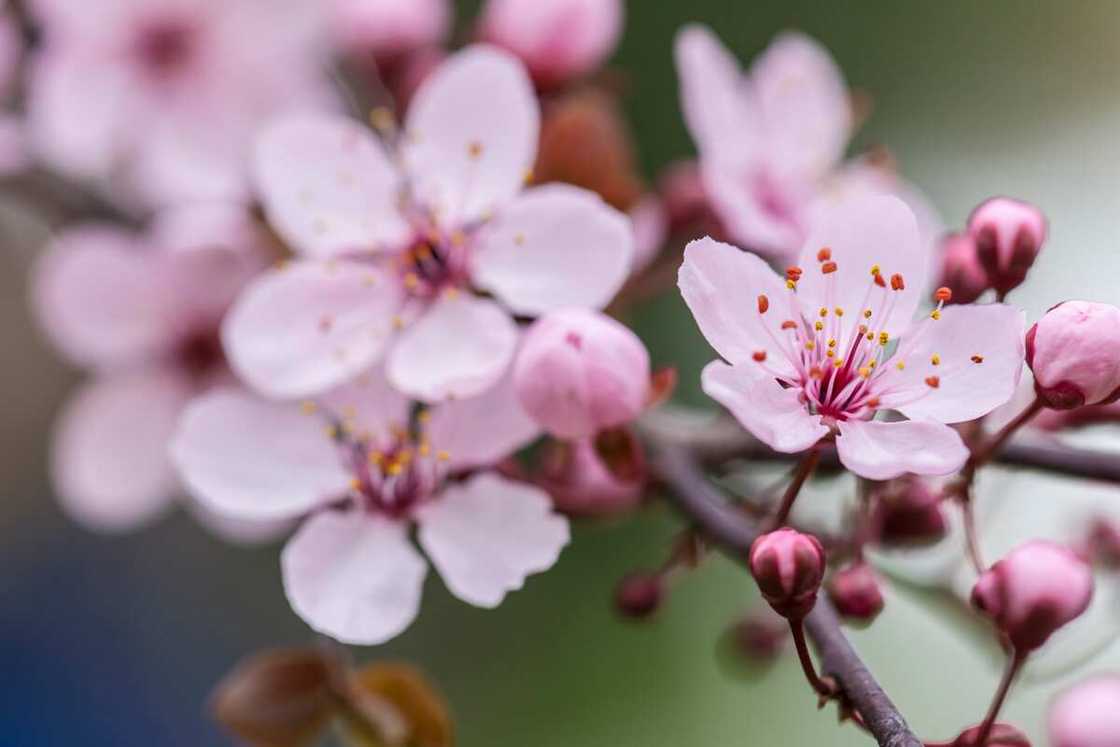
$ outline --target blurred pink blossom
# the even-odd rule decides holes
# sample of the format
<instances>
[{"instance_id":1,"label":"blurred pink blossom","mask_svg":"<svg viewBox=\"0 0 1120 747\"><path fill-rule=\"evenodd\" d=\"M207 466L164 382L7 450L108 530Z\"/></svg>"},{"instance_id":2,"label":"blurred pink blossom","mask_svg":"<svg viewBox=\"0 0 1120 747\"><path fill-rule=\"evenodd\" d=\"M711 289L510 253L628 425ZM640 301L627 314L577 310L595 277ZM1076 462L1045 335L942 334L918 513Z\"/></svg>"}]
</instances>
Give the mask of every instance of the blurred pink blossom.
<instances>
[{"instance_id":1,"label":"blurred pink blossom","mask_svg":"<svg viewBox=\"0 0 1120 747\"><path fill-rule=\"evenodd\" d=\"M189 198L246 198L249 148L254 132L266 118L282 112L322 108L332 100L323 71L328 50L317 4L288 0L99 0L95 13L86 0L32 0L32 10L43 27L43 45L35 56L29 80L28 117L34 148L47 164L75 178L93 181L133 202L158 205Z\"/></svg>"},{"instance_id":2,"label":"blurred pink blossom","mask_svg":"<svg viewBox=\"0 0 1120 747\"><path fill-rule=\"evenodd\" d=\"M551 444L545 459L540 483L551 495L557 508L567 514L579 516L609 516L626 512L640 503L646 483L646 467L644 453L635 436L628 429L614 429L598 435L569 442L556 442Z\"/></svg>"},{"instance_id":3,"label":"blurred pink blossom","mask_svg":"<svg viewBox=\"0 0 1120 747\"><path fill-rule=\"evenodd\" d=\"M102 530L128 530L162 512L178 494L179 486L165 452L181 410L193 395L229 377L218 338L220 318L244 283L265 264L264 237L242 208L209 206L168 211L159 216L149 232L138 233L111 225L91 224L74 227L59 235L35 268L32 291L35 310L48 337L72 363L91 370L94 376L65 407L56 426L51 462L52 478L65 510L81 523Z\"/></svg>"},{"instance_id":4,"label":"blurred pink blossom","mask_svg":"<svg viewBox=\"0 0 1120 747\"><path fill-rule=\"evenodd\" d=\"M331 6L330 15L331 31L337 44L352 55L371 54L378 60L393 59L425 48L439 46L449 33L453 12L451 0L327 0Z\"/></svg>"},{"instance_id":5,"label":"blurred pink blossom","mask_svg":"<svg viewBox=\"0 0 1120 747\"><path fill-rule=\"evenodd\" d=\"M603 307L627 278L634 251L630 220L587 190L556 184L522 190L536 152L540 113L527 76L516 59L492 47L474 46L449 58L417 91L395 148L389 149L354 121L320 116L285 119L268 128L257 145L256 175L267 215L275 229L301 255L297 261L254 282L237 302L222 331L226 348L236 373L263 394L284 397L311 395L345 382L387 354L387 376L399 390L425 402L477 394L494 385L510 365L520 336L512 314L533 316L567 306Z\"/></svg>"},{"instance_id":6,"label":"blurred pink blossom","mask_svg":"<svg viewBox=\"0 0 1120 747\"><path fill-rule=\"evenodd\" d=\"M522 59L536 82L543 87L555 86L592 72L612 53L622 32L624 12L623 0L487 0L479 22L479 34L482 39L505 48Z\"/></svg>"},{"instance_id":7,"label":"blurred pink blossom","mask_svg":"<svg viewBox=\"0 0 1120 747\"><path fill-rule=\"evenodd\" d=\"M1050 709L1049 718L1050 744L1054 747L1112 747L1120 743L1120 678L1112 674L1093 678L1073 686L1058 697Z\"/></svg>"},{"instance_id":8,"label":"blurred pink blossom","mask_svg":"<svg viewBox=\"0 0 1120 747\"><path fill-rule=\"evenodd\" d=\"M1003 304L941 307L947 295L940 293L938 308L910 325L921 301L930 263L913 214L901 200L890 196L870 196L837 207L816 226L803 248L799 267L791 267L783 280L759 257L705 237L688 245L679 278L680 289L704 336L725 361L712 361L703 372L703 390L730 410L749 431L776 450L795 453L810 448L821 439L834 433L840 461L855 474L884 481L907 473L941 475L959 470L969 454L957 432L946 424L973 420L1007 401L1015 393L1024 357L1024 318L1021 312ZM896 410L910 420L875 421L879 410ZM902 332L901 339L893 350L888 344Z\"/></svg>"},{"instance_id":9,"label":"blurred pink blossom","mask_svg":"<svg viewBox=\"0 0 1120 747\"><path fill-rule=\"evenodd\" d=\"M987 274L990 283L1000 294L1005 294L1022 283L1046 239L1048 231L1046 218L1035 205L1012 198L996 197L985 201L974 210L968 220L968 232L975 243L977 255Z\"/></svg>"},{"instance_id":10,"label":"blurred pink blossom","mask_svg":"<svg viewBox=\"0 0 1120 747\"><path fill-rule=\"evenodd\" d=\"M518 408L507 383L480 397L437 405L409 427L409 403L376 371L303 404L269 401L239 389L222 389L198 399L188 408L172 444L172 456L187 486L209 510L228 517L252 521L306 518L283 551L281 563L285 591L295 611L313 628L346 643L378 644L400 634L417 615L427 564L409 539L410 527L417 525L417 541L454 595L478 607L495 607L529 575L550 568L569 539L568 522L553 512L548 496L540 488L511 480L485 469L537 436L537 426Z\"/></svg>"}]
</instances>

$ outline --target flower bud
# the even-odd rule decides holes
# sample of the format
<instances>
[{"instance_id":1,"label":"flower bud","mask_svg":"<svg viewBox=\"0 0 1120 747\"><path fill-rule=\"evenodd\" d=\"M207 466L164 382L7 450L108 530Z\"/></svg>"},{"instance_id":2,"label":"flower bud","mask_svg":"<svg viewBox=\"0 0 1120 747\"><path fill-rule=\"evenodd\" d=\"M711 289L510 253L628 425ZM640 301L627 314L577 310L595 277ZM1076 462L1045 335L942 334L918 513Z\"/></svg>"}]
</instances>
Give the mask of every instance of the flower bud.
<instances>
[{"instance_id":1,"label":"flower bud","mask_svg":"<svg viewBox=\"0 0 1120 747\"><path fill-rule=\"evenodd\" d=\"M1097 517L1090 524L1085 538L1086 554L1090 561L1112 570L1120 569L1120 525L1106 517Z\"/></svg>"},{"instance_id":2,"label":"flower bud","mask_svg":"<svg viewBox=\"0 0 1120 747\"><path fill-rule=\"evenodd\" d=\"M1026 360L1034 375L1036 392L1049 407L1060 410L1111 402L1120 397L1120 309L1111 305L1085 301L1068 301L1052 307L1028 332L1026 338Z\"/></svg>"},{"instance_id":3,"label":"flower bud","mask_svg":"<svg viewBox=\"0 0 1120 747\"><path fill-rule=\"evenodd\" d=\"M633 572L622 579L616 588L615 595L615 601L616 607L620 614L628 618L641 619L649 617L659 609L664 595L664 580L659 574L650 572Z\"/></svg>"},{"instance_id":4,"label":"flower bud","mask_svg":"<svg viewBox=\"0 0 1120 747\"><path fill-rule=\"evenodd\" d=\"M972 602L975 607L993 620L996 626L1009 640L1019 654L1025 654L1040 647L1054 632L1083 613L1090 603L1093 592L1093 577L1089 565L1069 548L1044 540L1034 540L1019 546L981 575L972 590Z\"/></svg>"},{"instance_id":5,"label":"flower bud","mask_svg":"<svg viewBox=\"0 0 1120 747\"><path fill-rule=\"evenodd\" d=\"M996 723L992 727L983 745L978 744L977 740L980 736L981 725L971 727L960 734L954 741L950 743L949 747L1031 747L1031 743L1028 737L1017 728L1005 723Z\"/></svg>"},{"instance_id":6,"label":"flower bud","mask_svg":"<svg viewBox=\"0 0 1120 747\"><path fill-rule=\"evenodd\" d=\"M623 14L623 0L489 0L482 12L479 31L483 40L504 47L521 58L538 84L543 87L553 87L592 71L600 65L616 46L622 28Z\"/></svg>"},{"instance_id":7,"label":"flower bud","mask_svg":"<svg viewBox=\"0 0 1120 747\"><path fill-rule=\"evenodd\" d=\"M646 474L645 458L639 441L627 429L610 429L593 438L584 438L571 442L555 442L544 459L544 473L539 482L552 496L557 509L569 515L588 516L603 516L621 513L634 508L641 500Z\"/></svg>"},{"instance_id":8,"label":"flower bud","mask_svg":"<svg viewBox=\"0 0 1120 747\"><path fill-rule=\"evenodd\" d=\"M440 45L450 29L452 11L450 0L333 0L330 4L332 32L338 43L346 50L356 55L372 54L380 60L392 59L421 48Z\"/></svg>"},{"instance_id":9,"label":"flower bud","mask_svg":"<svg viewBox=\"0 0 1120 747\"><path fill-rule=\"evenodd\" d=\"M931 543L941 540L947 533L948 525L941 506L941 496L919 477L909 476L895 481L896 488L882 495L876 503L873 518L876 538L880 544L891 546Z\"/></svg>"},{"instance_id":10,"label":"flower bud","mask_svg":"<svg viewBox=\"0 0 1120 747\"><path fill-rule=\"evenodd\" d=\"M1028 203L1009 198L999 197L989 199L976 208L969 218L968 232L975 243L978 258L987 273L989 284L1002 294L1010 291L1023 282L1047 236L1046 219L1038 208Z\"/></svg>"},{"instance_id":11,"label":"flower bud","mask_svg":"<svg viewBox=\"0 0 1120 747\"><path fill-rule=\"evenodd\" d=\"M749 556L749 567L764 597L778 614L789 619L802 619L814 606L825 567L825 555L822 545L816 537L788 528L784 528L759 536L752 545Z\"/></svg>"},{"instance_id":12,"label":"flower bud","mask_svg":"<svg viewBox=\"0 0 1120 747\"><path fill-rule=\"evenodd\" d=\"M829 596L840 615L854 620L870 622L882 611L884 604L879 577L867 563L860 562L848 566L832 574L828 586Z\"/></svg>"},{"instance_id":13,"label":"flower bud","mask_svg":"<svg viewBox=\"0 0 1120 747\"><path fill-rule=\"evenodd\" d=\"M1050 747L1112 747L1120 744L1120 676L1101 676L1082 682L1060 695L1051 707L1049 718Z\"/></svg>"},{"instance_id":14,"label":"flower bud","mask_svg":"<svg viewBox=\"0 0 1120 747\"><path fill-rule=\"evenodd\" d=\"M978 258L975 242L968 233L950 233L941 240L941 273L939 286L948 287L952 292L952 302L963 304L972 303L990 287L987 275Z\"/></svg>"},{"instance_id":15,"label":"flower bud","mask_svg":"<svg viewBox=\"0 0 1120 747\"><path fill-rule=\"evenodd\" d=\"M650 382L650 355L637 336L622 324L600 313L582 309L566 309L549 314L535 322L525 336L514 367L514 384L522 406L547 431L558 438L573 439L591 436L601 430L630 422L642 412L648 399Z\"/></svg>"}]
</instances>

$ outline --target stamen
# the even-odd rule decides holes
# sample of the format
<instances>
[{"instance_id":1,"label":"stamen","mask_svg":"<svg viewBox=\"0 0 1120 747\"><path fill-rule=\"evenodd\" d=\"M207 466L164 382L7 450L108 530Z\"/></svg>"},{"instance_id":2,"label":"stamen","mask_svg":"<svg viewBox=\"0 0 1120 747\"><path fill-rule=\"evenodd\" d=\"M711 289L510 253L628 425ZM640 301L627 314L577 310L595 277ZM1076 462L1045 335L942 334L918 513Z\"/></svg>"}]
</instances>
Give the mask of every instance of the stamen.
<instances>
[{"instance_id":1,"label":"stamen","mask_svg":"<svg viewBox=\"0 0 1120 747\"><path fill-rule=\"evenodd\" d=\"M889 342L889 334L885 331L879 332L878 339L880 346L886 346Z\"/></svg>"},{"instance_id":2,"label":"stamen","mask_svg":"<svg viewBox=\"0 0 1120 747\"><path fill-rule=\"evenodd\" d=\"M869 379L871 372L871 368L868 366L863 366L858 369L858 374L864 379Z\"/></svg>"},{"instance_id":3,"label":"stamen","mask_svg":"<svg viewBox=\"0 0 1120 747\"><path fill-rule=\"evenodd\" d=\"M819 250L817 254L817 258L818 262L825 262L831 259L831 251L829 247L824 247Z\"/></svg>"},{"instance_id":4,"label":"stamen","mask_svg":"<svg viewBox=\"0 0 1120 747\"><path fill-rule=\"evenodd\" d=\"M931 365L937 366L941 364L941 359L938 354L934 353L931 357Z\"/></svg>"},{"instance_id":5,"label":"stamen","mask_svg":"<svg viewBox=\"0 0 1120 747\"><path fill-rule=\"evenodd\" d=\"M827 317L828 315L828 309L824 307L822 307L819 311L819 315L822 319Z\"/></svg>"},{"instance_id":6,"label":"stamen","mask_svg":"<svg viewBox=\"0 0 1120 747\"><path fill-rule=\"evenodd\" d=\"M874 274L874 283L880 287L886 288L886 282L881 274Z\"/></svg>"},{"instance_id":7,"label":"stamen","mask_svg":"<svg viewBox=\"0 0 1120 747\"><path fill-rule=\"evenodd\" d=\"M900 360L896 364L896 366L897 370L901 371L905 369L905 362Z\"/></svg>"},{"instance_id":8,"label":"stamen","mask_svg":"<svg viewBox=\"0 0 1120 747\"><path fill-rule=\"evenodd\" d=\"M823 274L829 274L833 273L837 271L838 267L837 263L834 261L826 261L821 265L821 270Z\"/></svg>"},{"instance_id":9,"label":"stamen","mask_svg":"<svg viewBox=\"0 0 1120 747\"><path fill-rule=\"evenodd\" d=\"M872 319L871 318L873 314L871 309L865 309L863 313L864 318L868 319Z\"/></svg>"},{"instance_id":10,"label":"stamen","mask_svg":"<svg viewBox=\"0 0 1120 747\"><path fill-rule=\"evenodd\" d=\"M757 305L759 314L765 314L769 308L769 302L768 297L764 294L760 294L757 299ZM783 326L784 329L784 323Z\"/></svg>"},{"instance_id":11,"label":"stamen","mask_svg":"<svg viewBox=\"0 0 1120 747\"><path fill-rule=\"evenodd\" d=\"M930 376L925 379L925 383L931 388L935 389L939 387L940 383L940 380L938 376Z\"/></svg>"},{"instance_id":12,"label":"stamen","mask_svg":"<svg viewBox=\"0 0 1120 747\"><path fill-rule=\"evenodd\" d=\"M982 363L984 359L983 356L976 354L976 355L971 356L971 361L976 364Z\"/></svg>"},{"instance_id":13,"label":"stamen","mask_svg":"<svg viewBox=\"0 0 1120 747\"><path fill-rule=\"evenodd\" d=\"M481 142L477 141L472 141L468 146L468 155L473 159L479 158L483 152L483 146Z\"/></svg>"},{"instance_id":14,"label":"stamen","mask_svg":"<svg viewBox=\"0 0 1120 747\"><path fill-rule=\"evenodd\" d=\"M438 451L436 456L438 460L446 462L450 459L450 453L445 450Z\"/></svg>"},{"instance_id":15,"label":"stamen","mask_svg":"<svg viewBox=\"0 0 1120 747\"><path fill-rule=\"evenodd\" d=\"M930 318L936 321L940 319L941 317L940 309L935 309L930 313Z\"/></svg>"},{"instance_id":16,"label":"stamen","mask_svg":"<svg viewBox=\"0 0 1120 747\"><path fill-rule=\"evenodd\" d=\"M900 291L905 289L905 285L903 277L901 274L896 273L891 276L891 288L896 291Z\"/></svg>"},{"instance_id":17,"label":"stamen","mask_svg":"<svg viewBox=\"0 0 1120 747\"><path fill-rule=\"evenodd\" d=\"M760 363L764 362L767 358L767 352L764 350L757 350L752 355L753 360Z\"/></svg>"},{"instance_id":18,"label":"stamen","mask_svg":"<svg viewBox=\"0 0 1120 747\"><path fill-rule=\"evenodd\" d=\"M881 403L880 398L876 396L872 396L865 403L867 407L872 408L878 408Z\"/></svg>"},{"instance_id":19,"label":"stamen","mask_svg":"<svg viewBox=\"0 0 1120 747\"><path fill-rule=\"evenodd\" d=\"M797 323L792 320L787 320L781 323L781 330L797 329Z\"/></svg>"},{"instance_id":20,"label":"stamen","mask_svg":"<svg viewBox=\"0 0 1120 747\"><path fill-rule=\"evenodd\" d=\"M950 301L952 297L952 292L950 288L946 287L939 287L934 294L934 299L941 303L946 303Z\"/></svg>"},{"instance_id":21,"label":"stamen","mask_svg":"<svg viewBox=\"0 0 1120 747\"><path fill-rule=\"evenodd\" d=\"M844 314L844 309L840 307L834 307L834 312L837 317L842 317Z\"/></svg>"},{"instance_id":22,"label":"stamen","mask_svg":"<svg viewBox=\"0 0 1120 747\"><path fill-rule=\"evenodd\" d=\"M815 330L819 332L823 330L824 326L823 322L819 321L814 322L814 326Z\"/></svg>"},{"instance_id":23,"label":"stamen","mask_svg":"<svg viewBox=\"0 0 1120 747\"><path fill-rule=\"evenodd\" d=\"M314 401L306 400L301 403L301 411L306 415L312 415L318 411L318 405Z\"/></svg>"}]
</instances>

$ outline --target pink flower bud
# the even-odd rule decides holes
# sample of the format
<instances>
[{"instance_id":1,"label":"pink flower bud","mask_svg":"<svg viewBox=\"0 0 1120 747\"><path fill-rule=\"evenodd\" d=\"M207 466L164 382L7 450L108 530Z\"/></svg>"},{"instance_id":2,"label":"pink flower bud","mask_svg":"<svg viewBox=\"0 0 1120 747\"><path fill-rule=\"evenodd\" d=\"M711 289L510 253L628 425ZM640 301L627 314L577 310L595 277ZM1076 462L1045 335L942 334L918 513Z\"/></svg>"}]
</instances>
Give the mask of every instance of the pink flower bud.
<instances>
[{"instance_id":1,"label":"pink flower bud","mask_svg":"<svg viewBox=\"0 0 1120 747\"><path fill-rule=\"evenodd\" d=\"M633 508L640 502L645 482L646 466L641 445L631 432L625 429L610 429L593 438L583 438L576 441L555 443L546 458L541 484L551 495L557 508L567 514L585 516L603 516L621 513Z\"/></svg>"},{"instance_id":2,"label":"pink flower bud","mask_svg":"<svg viewBox=\"0 0 1120 747\"><path fill-rule=\"evenodd\" d=\"M768 662L780 655L785 648L790 635L790 630L786 621L764 606L756 612L735 623L728 631L734 652L739 656L753 662Z\"/></svg>"},{"instance_id":3,"label":"pink flower bud","mask_svg":"<svg viewBox=\"0 0 1120 747\"><path fill-rule=\"evenodd\" d=\"M600 313L582 309L566 309L549 314L534 323L525 336L514 367L514 384L522 407L548 431L559 438L574 439L591 436L601 430L630 422L642 412L648 399L650 382L650 364L648 352L637 336L622 324Z\"/></svg>"},{"instance_id":4,"label":"pink flower bud","mask_svg":"<svg viewBox=\"0 0 1120 747\"><path fill-rule=\"evenodd\" d=\"M1009 198L999 197L989 199L976 208L969 218L968 231L975 243L978 257L987 274L990 284L999 292L1006 293L1023 282L1047 236L1046 219L1038 208L1028 203Z\"/></svg>"},{"instance_id":5,"label":"pink flower bud","mask_svg":"<svg viewBox=\"0 0 1120 747\"><path fill-rule=\"evenodd\" d=\"M879 577L867 563L861 562L846 567L832 574L828 587L829 597L841 615L854 620L870 622L882 611L884 604Z\"/></svg>"},{"instance_id":6,"label":"pink flower bud","mask_svg":"<svg viewBox=\"0 0 1120 747\"><path fill-rule=\"evenodd\" d=\"M992 726L984 745L978 745L977 740L980 736L981 725L971 727L960 734L954 741L950 743L949 747L1031 747L1031 743L1028 737L1021 731L1015 727L1004 723L997 723Z\"/></svg>"},{"instance_id":7,"label":"pink flower bud","mask_svg":"<svg viewBox=\"0 0 1120 747\"><path fill-rule=\"evenodd\" d=\"M1049 716L1050 747L1113 747L1120 744L1120 676L1101 676L1080 683L1059 696L1051 708Z\"/></svg>"},{"instance_id":8,"label":"pink flower bud","mask_svg":"<svg viewBox=\"0 0 1120 747\"><path fill-rule=\"evenodd\" d=\"M622 30L623 4L621 0L488 0L480 19L480 35L484 40L506 48L524 61L539 86L551 87L593 71L615 48Z\"/></svg>"},{"instance_id":9,"label":"pink flower bud","mask_svg":"<svg viewBox=\"0 0 1120 747\"><path fill-rule=\"evenodd\" d=\"M338 43L347 51L356 54L372 54L381 59L392 58L425 47L439 45L447 34L450 26L452 12L450 0L331 0L332 10L331 20L333 33Z\"/></svg>"},{"instance_id":10,"label":"pink flower bud","mask_svg":"<svg viewBox=\"0 0 1120 747\"><path fill-rule=\"evenodd\" d=\"M789 619L802 619L814 606L825 567L825 554L822 546L816 537L788 528L783 528L758 537L752 545L749 556L749 567L764 597L778 614Z\"/></svg>"},{"instance_id":11,"label":"pink flower bud","mask_svg":"<svg viewBox=\"0 0 1120 747\"><path fill-rule=\"evenodd\" d=\"M895 481L896 488L882 495L876 503L873 518L876 536L879 543L891 546L937 542L945 536L948 526L941 505L941 495L920 478L912 476Z\"/></svg>"},{"instance_id":12,"label":"pink flower bud","mask_svg":"<svg viewBox=\"0 0 1120 747\"><path fill-rule=\"evenodd\" d=\"M1120 309L1111 305L1085 301L1067 301L1052 308L1028 331L1026 339L1026 360L1034 374L1036 391L1050 408L1067 409L1115 401L1120 394Z\"/></svg>"},{"instance_id":13,"label":"pink flower bud","mask_svg":"<svg viewBox=\"0 0 1120 747\"><path fill-rule=\"evenodd\" d=\"M998 629L1007 636L1017 652L1025 654L1039 647L1057 630L1083 613L1090 603L1093 592L1093 577L1089 565L1068 547L1044 540L1034 540L1019 546L981 575L972 592L972 602L975 607L992 619Z\"/></svg>"},{"instance_id":14,"label":"pink flower bud","mask_svg":"<svg viewBox=\"0 0 1120 747\"><path fill-rule=\"evenodd\" d=\"M616 588L615 597L616 607L620 614L628 618L641 619L649 617L659 609L664 595L664 583L662 578L659 574L647 572L634 572L623 578Z\"/></svg>"},{"instance_id":15,"label":"pink flower bud","mask_svg":"<svg viewBox=\"0 0 1120 747\"><path fill-rule=\"evenodd\" d=\"M979 260L975 244L971 236L966 233L953 233L945 236L941 242L941 274L939 286L948 287L952 292L952 302L963 304L972 303L990 287L987 275Z\"/></svg>"}]
</instances>

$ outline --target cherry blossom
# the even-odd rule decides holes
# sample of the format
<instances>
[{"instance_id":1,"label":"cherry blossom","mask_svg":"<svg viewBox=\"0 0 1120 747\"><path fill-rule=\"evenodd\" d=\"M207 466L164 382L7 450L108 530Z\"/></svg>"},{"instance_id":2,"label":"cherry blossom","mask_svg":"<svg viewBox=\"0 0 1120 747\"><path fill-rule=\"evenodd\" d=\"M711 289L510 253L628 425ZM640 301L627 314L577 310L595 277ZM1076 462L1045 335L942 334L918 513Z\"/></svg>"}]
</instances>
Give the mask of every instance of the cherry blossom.
<instances>
[{"instance_id":1,"label":"cherry blossom","mask_svg":"<svg viewBox=\"0 0 1120 747\"><path fill-rule=\"evenodd\" d=\"M347 643L378 644L401 633L417 614L427 565L408 537L415 524L418 543L454 595L479 607L495 607L529 575L550 568L569 539L568 523L554 512L544 491L485 469L537 436L537 426L516 406L510 386L499 386L482 396L438 405L409 420L409 401L395 391L380 371L369 373L304 403L270 401L240 389L226 388L202 397L189 406L171 446L173 458L189 488L205 506L216 513L248 521L306 518L283 550L281 562L285 591L295 611L313 628Z\"/></svg>"},{"instance_id":2,"label":"cherry blossom","mask_svg":"<svg viewBox=\"0 0 1120 747\"><path fill-rule=\"evenodd\" d=\"M744 74L736 60L708 28L692 24L678 33L675 50L683 114L699 153L700 168L706 194L728 235L756 252L788 257L802 244L816 220L837 199L856 193L892 193L911 203L921 222L924 237L932 241L940 222L920 192L894 176L891 170L859 158L845 165L842 158L855 126L851 103L841 72L823 47L804 34L789 31L778 36Z\"/></svg>"},{"instance_id":3,"label":"cherry blossom","mask_svg":"<svg viewBox=\"0 0 1120 747\"><path fill-rule=\"evenodd\" d=\"M944 288L936 293L938 307L906 327L918 309L929 265L912 211L895 196L870 196L838 207L821 221L803 247L800 266L790 267L783 279L756 256L706 238L689 244L679 276L680 289L703 334L725 361L712 362L703 370L703 390L728 408L751 433L778 451L800 452L833 435L842 464L860 476L882 480L910 473L937 475L953 473L963 465L969 454L956 431L945 424L973 420L1012 398L1024 358L1024 318L1022 312L1001 304L942 307L949 294ZM909 420L875 420L879 411L897 411Z\"/></svg>"},{"instance_id":4,"label":"cherry blossom","mask_svg":"<svg viewBox=\"0 0 1120 747\"><path fill-rule=\"evenodd\" d=\"M285 111L317 110L333 99L322 71L328 49L316 5L293 0L100 0L94 14L85 0L35 0L32 9L44 29L43 45L34 58L29 83L28 115L34 148L51 167L74 178L106 184L131 203L166 205L182 198L245 198L248 149L255 131L266 118Z\"/></svg>"},{"instance_id":5,"label":"cherry blossom","mask_svg":"<svg viewBox=\"0 0 1120 747\"><path fill-rule=\"evenodd\" d=\"M331 31L336 41L343 49L356 54L371 53L381 60L392 59L424 48L441 45L450 30L453 10L450 0L329 0Z\"/></svg>"},{"instance_id":6,"label":"cherry blossom","mask_svg":"<svg viewBox=\"0 0 1120 747\"><path fill-rule=\"evenodd\" d=\"M72 362L95 374L65 406L57 423L51 459L51 474L64 508L81 523L100 530L128 530L162 512L178 493L178 483L164 451L181 411L193 395L228 377L218 337L220 318L244 283L264 265L265 241L243 208L209 206L177 209L160 214L150 230L142 234L107 224L78 225L61 233L37 265L33 279L33 298L40 324L54 345Z\"/></svg>"},{"instance_id":7,"label":"cherry blossom","mask_svg":"<svg viewBox=\"0 0 1120 747\"><path fill-rule=\"evenodd\" d=\"M284 119L268 129L257 144L256 175L265 209L273 226L299 254L299 259L253 283L239 300L222 331L226 347L237 374L260 392L275 397L305 397L343 383L386 355L387 377L402 391L425 402L477 394L492 386L510 365L519 337L513 315L533 316L566 306L601 307L610 300L628 274L634 242L629 220L586 190L558 184L522 189L536 153L540 114L527 75L515 58L493 47L473 46L449 58L417 91L400 135L384 144L353 121L324 116Z\"/></svg>"}]
</instances>

